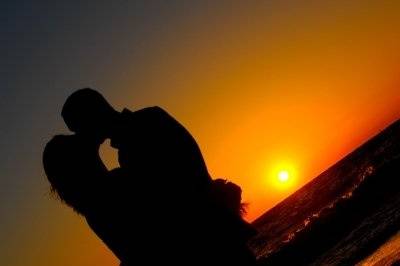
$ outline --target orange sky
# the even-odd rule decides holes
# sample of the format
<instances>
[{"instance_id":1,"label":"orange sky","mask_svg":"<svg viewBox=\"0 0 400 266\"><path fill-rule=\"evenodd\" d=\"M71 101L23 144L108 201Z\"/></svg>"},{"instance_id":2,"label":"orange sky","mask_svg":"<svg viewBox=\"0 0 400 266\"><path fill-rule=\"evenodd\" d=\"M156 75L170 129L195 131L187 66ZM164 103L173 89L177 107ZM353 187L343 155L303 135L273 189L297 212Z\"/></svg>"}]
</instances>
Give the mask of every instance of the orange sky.
<instances>
[{"instance_id":1,"label":"orange sky","mask_svg":"<svg viewBox=\"0 0 400 266\"><path fill-rule=\"evenodd\" d=\"M187 127L200 144L212 177L225 177L242 186L245 201L250 203L247 219L252 220L325 169L394 120L400 117L400 96L398 85L400 50L400 38L398 8L388 4L354 4L275 5L273 13L269 7L263 5L212 11L203 18L198 16L177 27L172 35L158 37L163 41L154 45L160 48L153 51L142 68L129 71L129 61L126 73L120 76L115 86L126 92L121 95L110 94L119 107L128 106L132 109L148 105L159 105L165 108ZM289 162L297 172L297 183L288 190L278 190L268 183L268 170L283 162ZM147 95L139 100L136 91L138 87L151 91L161 87L169 89L159 95Z\"/></svg>"},{"instance_id":2,"label":"orange sky","mask_svg":"<svg viewBox=\"0 0 400 266\"><path fill-rule=\"evenodd\" d=\"M198 141L212 176L226 178L242 186L244 201L249 203L247 220L253 220L392 122L400 117L400 4L395 1L238 1L158 2L113 1L109 6L95 1L90 5L71 3L24 4L14 1L5 11L9 17L0 27L4 41L0 43L5 72L0 72L2 80L0 115L7 126L0 131L3 151L0 163L2 169L0 214L2 218L0 256L4 265L19 266L117 265L116 259L87 227L83 219L58 202L49 198L48 187L41 164L41 154L44 144L53 134L66 132L59 115L64 100L74 89L90 86L98 89L119 109L127 107L133 110L152 105L160 105L182 122ZM292 186L276 187L271 173L282 164L288 164L297 174Z\"/></svg>"}]
</instances>

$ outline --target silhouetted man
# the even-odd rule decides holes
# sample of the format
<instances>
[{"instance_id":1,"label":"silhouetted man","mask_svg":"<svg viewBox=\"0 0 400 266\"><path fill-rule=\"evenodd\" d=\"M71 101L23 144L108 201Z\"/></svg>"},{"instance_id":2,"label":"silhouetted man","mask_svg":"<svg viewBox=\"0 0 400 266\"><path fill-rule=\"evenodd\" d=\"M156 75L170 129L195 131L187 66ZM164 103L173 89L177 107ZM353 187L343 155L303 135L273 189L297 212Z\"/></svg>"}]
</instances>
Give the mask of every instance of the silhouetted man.
<instances>
[{"instance_id":1,"label":"silhouetted man","mask_svg":"<svg viewBox=\"0 0 400 266\"><path fill-rule=\"evenodd\" d=\"M132 112L125 108L122 112L116 111L104 98L101 94L94 90L87 88L74 92L66 101L62 111L62 115L66 124L70 130L78 134L89 135L101 139L110 138L112 146L118 150L118 159L121 167L138 174L143 174L156 178L158 182L177 182L190 194L205 188L210 184L211 180L198 145L189 132L178 122L160 107L151 107ZM167 173L174 174L173 179L164 178Z\"/></svg>"}]
</instances>

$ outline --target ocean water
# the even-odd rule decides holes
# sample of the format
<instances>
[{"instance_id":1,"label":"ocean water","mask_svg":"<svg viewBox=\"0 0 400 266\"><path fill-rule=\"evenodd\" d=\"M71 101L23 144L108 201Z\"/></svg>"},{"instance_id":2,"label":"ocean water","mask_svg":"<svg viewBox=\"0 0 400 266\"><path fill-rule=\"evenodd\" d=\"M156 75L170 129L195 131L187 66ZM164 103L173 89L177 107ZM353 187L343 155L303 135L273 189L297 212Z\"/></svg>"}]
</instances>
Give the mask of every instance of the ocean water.
<instances>
[{"instance_id":1,"label":"ocean water","mask_svg":"<svg viewBox=\"0 0 400 266\"><path fill-rule=\"evenodd\" d=\"M273 208L257 219L253 224L259 231L258 235L248 243L250 247L256 255L261 265L356 265L391 265L397 261L399 254L399 237L397 233L400 229L400 121L397 121L379 134L365 143Z\"/></svg>"},{"instance_id":2,"label":"ocean water","mask_svg":"<svg viewBox=\"0 0 400 266\"><path fill-rule=\"evenodd\" d=\"M396 263L400 263L400 231L399 231L382 245L374 252L355 265L359 266L390 266Z\"/></svg>"}]
</instances>

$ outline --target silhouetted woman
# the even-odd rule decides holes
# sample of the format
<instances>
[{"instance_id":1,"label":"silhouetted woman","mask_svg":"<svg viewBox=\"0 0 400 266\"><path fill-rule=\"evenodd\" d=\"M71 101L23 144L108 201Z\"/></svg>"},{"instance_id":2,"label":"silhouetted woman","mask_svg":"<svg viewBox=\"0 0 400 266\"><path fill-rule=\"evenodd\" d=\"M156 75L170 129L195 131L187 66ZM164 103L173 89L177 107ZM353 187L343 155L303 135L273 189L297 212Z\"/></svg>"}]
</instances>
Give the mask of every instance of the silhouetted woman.
<instances>
[{"instance_id":1,"label":"silhouetted woman","mask_svg":"<svg viewBox=\"0 0 400 266\"><path fill-rule=\"evenodd\" d=\"M52 189L61 200L77 212L85 217L90 227L104 242L122 262L128 261L135 254L134 249L137 236L132 236L132 232L128 230L132 226L127 227L128 220L130 217L129 213L135 213L134 199L128 200L128 196L122 196L119 184L122 178L120 169L116 169L110 172L106 169L99 156L98 151L100 143L79 135L57 135L46 146L43 155L44 168L51 185ZM126 217L122 217L120 202L126 200L125 213Z\"/></svg>"}]
</instances>

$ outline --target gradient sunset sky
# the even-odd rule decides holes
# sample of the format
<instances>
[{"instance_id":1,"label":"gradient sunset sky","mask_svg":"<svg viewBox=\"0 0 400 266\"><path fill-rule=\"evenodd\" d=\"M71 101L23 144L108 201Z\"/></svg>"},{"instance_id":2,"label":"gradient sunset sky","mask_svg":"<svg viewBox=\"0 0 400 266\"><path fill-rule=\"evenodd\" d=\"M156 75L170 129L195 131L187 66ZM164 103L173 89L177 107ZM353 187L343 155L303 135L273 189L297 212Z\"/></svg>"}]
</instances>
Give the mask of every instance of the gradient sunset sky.
<instances>
[{"instance_id":1,"label":"gradient sunset sky","mask_svg":"<svg viewBox=\"0 0 400 266\"><path fill-rule=\"evenodd\" d=\"M0 167L0 264L10 266L51 266L118 265L117 260L88 228L83 219L51 197L48 184L41 165L41 156L44 145L53 135L67 132L60 115L62 105L68 95L78 88L88 87L97 88L119 110L125 107L134 110L158 104L179 120L198 141L212 176L226 178L242 186L244 201L249 203L247 220L253 220L358 146L400 117L400 1L110 1L106 5L99 1L13 1L0 2L0 140L1 144ZM280 168L291 168L292 180L288 186L276 185L275 174ZM108 165L114 165L115 157L104 147L103 157Z\"/></svg>"}]
</instances>

